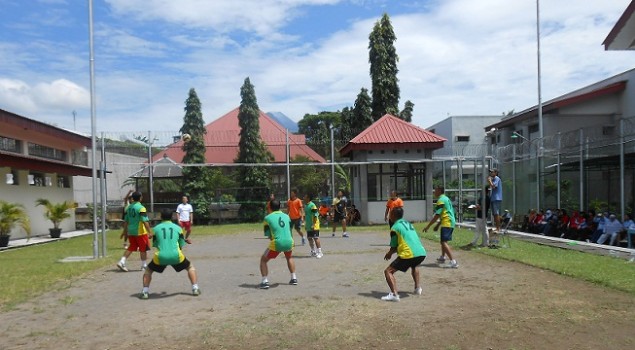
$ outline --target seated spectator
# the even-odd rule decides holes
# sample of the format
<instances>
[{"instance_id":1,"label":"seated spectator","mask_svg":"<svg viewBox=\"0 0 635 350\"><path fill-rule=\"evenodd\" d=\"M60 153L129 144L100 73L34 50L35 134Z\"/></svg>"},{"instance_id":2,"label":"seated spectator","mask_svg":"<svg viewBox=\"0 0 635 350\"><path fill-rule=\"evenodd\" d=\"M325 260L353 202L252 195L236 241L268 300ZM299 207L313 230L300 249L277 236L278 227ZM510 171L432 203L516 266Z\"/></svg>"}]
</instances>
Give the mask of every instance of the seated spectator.
<instances>
[{"instance_id":1,"label":"seated spectator","mask_svg":"<svg viewBox=\"0 0 635 350\"><path fill-rule=\"evenodd\" d=\"M622 225L622 229L620 230L619 239L620 240L624 239L629 229L635 229L635 223L631 218L630 214L625 214L624 216L624 220Z\"/></svg>"},{"instance_id":2,"label":"seated spectator","mask_svg":"<svg viewBox=\"0 0 635 350\"><path fill-rule=\"evenodd\" d=\"M351 209L348 213L348 224L352 226L360 225L361 221L361 214L359 210L357 209L355 205L351 205Z\"/></svg>"},{"instance_id":3,"label":"seated spectator","mask_svg":"<svg viewBox=\"0 0 635 350\"><path fill-rule=\"evenodd\" d=\"M526 232L530 232L530 224L534 221L536 214L536 210L534 209L530 209L527 215L524 216L524 221L522 227L522 231Z\"/></svg>"},{"instance_id":4,"label":"seated spectator","mask_svg":"<svg viewBox=\"0 0 635 350\"><path fill-rule=\"evenodd\" d=\"M594 227L593 222L593 218L586 212L582 212L580 216L581 216L581 222L578 227L577 237L574 239L581 240L586 240L590 239L592 232L593 234Z\"/></svg>"},{"instance_id":5,"label":"seated spectator","mask_svg":"<svg viewBox=\"0 0 635 350\"><path fill-rule=\"evenodd\" d=\"M576 211L575 210L570 218L569 226L565 237L565 238L572 239L578 239L578 234L579 226L583 223L584 219L577 210Z\"/></svg>"},{"instance_id":6,"label":"seated spectator","mask_svg":"<svg viewBox=\"0 0 635 350\"><path fill-rule=\"evenodd\" d=\"M570 219L565 209L560 209L559 222L558 220L557 230L557 234L562 238L564 238L567 232L570 220Z\"/></svg>"},{"instance_id":7,"label":"seated spectator","mask_svg":"<svg viewBox=\"0 0 635 350\"><path fill-rule=\"evenodd\" d=\"M605 217L603 213L598 213L593 220L595 222L596 226L596 227L590 239L591 244L592 243L596 243L599 237L604 233L604 229L605 223L608 218Z\"/></svg>"},{"instance_id":8,"label":"seated spectator","mask_svg":"<svg viewBox=\"0 0 635 350\"><path fill-rule=\"evenodd\" d=\"M528 232L531 233L537 233L538 231L538 226L542 220L543 216L543 214L541 210L537 210L535 214L531 220L529 221L528 228Z\"/></svg>"},{"instance_id":9,"label":"seated spectator","mask_svg":"<svg viewBox=\"0 0 635 350\"><path fill-rule=\"evenodd\" d=\"M597 244L604 244L610 237L610 245L616 245L619 233L623 227L620 221L617 219L615 214L610 214L609 219L605 222L604 227L604 233L597 239Z\"/></svg>"},{"instance_id":10,"label":"seated spectator","mask_svg":"<svg viewBox=\"0 0 635 350\"><path fill-rule=\"evenodd\" d=\"M551 230L555 227L557 220L557 218L550 209L548 209L543 217L542 221L538 224L538 233L542 235L546 235L551 236L553 235L553 230Z\"/></svg>"},{"instance_id":11,"label":"seated spectator","mask_svg":"<svg viewBox=\"0 0 635 350\"><path fill-rule=\"evenodd\" d=\"M323 203L321 203L318 209L318 212L321 220L328 226L328 222L330 219L329 217L330 209L328 206Z\"/></svg>"}]
</instances>

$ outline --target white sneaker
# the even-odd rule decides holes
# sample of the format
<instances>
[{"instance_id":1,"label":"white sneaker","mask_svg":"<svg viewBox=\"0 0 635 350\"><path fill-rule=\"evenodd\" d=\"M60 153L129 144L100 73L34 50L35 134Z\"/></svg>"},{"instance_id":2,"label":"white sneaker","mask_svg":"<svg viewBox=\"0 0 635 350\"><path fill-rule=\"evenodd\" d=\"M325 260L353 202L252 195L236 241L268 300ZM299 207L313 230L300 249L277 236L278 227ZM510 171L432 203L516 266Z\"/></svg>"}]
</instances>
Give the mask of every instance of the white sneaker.
<instances>
[{"instance_id":1,"label":"white sneaker","mask_svg":"<svg viewBox=\"0 0 635 350\"><path fill-rule=\"evenodd\" d=\"M145 272L146 268L147 270L147 265L143 265L140 270L143 272Z\"/></svg>"},{"instance_id":2,"label":"white sneaker","mask_svg":"<svg viewBox=\"0 0 635 350\"><path fill-rule=\"evenodd\" d=\"M316 257L317 255L317 253L315 251L311 250L310 252L310 256L312 257Z\"/></svg>"},{"instance_id":3,"label":"white sneaker","mask_svg":"<svg viewBox=\"0 0 635 350\"><path fill-rule=\"evenodd\" d=\"M345 232L346 233L343 233L342 237L347 238L349 238L349 234Z\"/></svg>"},{"instance_id":4,"label":"white sneaker","mask_svg":"<svg viewBox=\"0 0 635 350\"><path fill-rule=\"evenodd\" d=\"M440 263L444 263L446 260L446 258L444 256L441 256L435 260Z\"/></svg>"},{"instance_id":5,"label":"white sneaker","mask_svg":"<svg viewBox=\"0 0 635 350\"><path fill-rule=\"evenodd\" d=\"M316 258L321 259L323 257L323 253L322 252L318 252L315 256Z\"/></svg>"},{"instance_id":6,"label":"white sneaker","mask_svg":"<svg viewBox=\"0 0 635 350\"><path fill-rule=\"evenodd\" d=\"M450 260L450 265L448 265L452 268L458 268L459 266L458 262L456 260L452 260L451 262Z\"/></svg>"},{"instance_id":7,"label":"white sneaker","mask_svg":"<svg viewBox=\"0 0 635 350\"><path fill-rule=\"evenodd\" d=\"M117 267L122 271L124 272L128 272L128 268L125 265L125 263L122 263L121 261L117 263Z\"/></svg>"},{"instance_id":8,"label":"white sneaker","mask_svg":"<svg viewBox=\"0 0 635 350\"><path fill-rule=\"evenodd\" d=\"M415 289L414 292L415 295L421 295L422 293L422 287L419 287Z\"/></svg>"},{"instance_id":9,"label":"white sneaker","mask_svg":"<svg viewBox=\"0 0 635 350\"><path fill-rule=\"evenodd\" d=\"M389 293L388 295L381 297L381 300L386 301L392 301L397 302L401 299L400 298L398 294Z\"/></svg>"}]
</instances>

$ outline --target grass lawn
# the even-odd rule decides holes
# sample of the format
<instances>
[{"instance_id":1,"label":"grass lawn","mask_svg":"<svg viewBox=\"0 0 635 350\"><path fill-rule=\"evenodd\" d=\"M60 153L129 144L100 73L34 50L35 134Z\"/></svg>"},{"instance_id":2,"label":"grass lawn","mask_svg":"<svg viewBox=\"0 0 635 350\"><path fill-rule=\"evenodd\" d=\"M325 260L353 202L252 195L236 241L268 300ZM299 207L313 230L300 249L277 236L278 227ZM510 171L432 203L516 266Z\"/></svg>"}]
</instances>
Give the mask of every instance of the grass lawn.
<instances>
[{"instance_id":1,"label":"grass lawn","mask_svg":"<svg viewBox=\"0 0 635 350\"><path fill-rule=\"evenodd\" d=\"M111 231L108 235L107 258L84 262L60 263L61 259L72 256L92 256L92 235L80 237L0 252L0 275L2 279L0 286L0 308L5 310L48 291L72 287L73 282L87 273L115 263L122 253L120 236L120 231ZM540 245L512 239L512 249L502 249L492 250L488 249L472 250L476 254L485 254L508 260L515 261L545 269L630 293L635 295L635 264L619 259ZM262 223L249 224L218 225L210 226L193 226L192 238L196 237L262 231ZM452 245L456 248L469 243L473 232L463 229L456 229ZM362 227L349 227L350 232L385 230L386 226ZM438 233L430 232L421 235L430 246L438 241ZM324 227L323 231L327 234L331 231L331 227ZM420 232L423 224L416 224ZM341 233L339 226L337 232Z\"/></svg>"}]
</instances>

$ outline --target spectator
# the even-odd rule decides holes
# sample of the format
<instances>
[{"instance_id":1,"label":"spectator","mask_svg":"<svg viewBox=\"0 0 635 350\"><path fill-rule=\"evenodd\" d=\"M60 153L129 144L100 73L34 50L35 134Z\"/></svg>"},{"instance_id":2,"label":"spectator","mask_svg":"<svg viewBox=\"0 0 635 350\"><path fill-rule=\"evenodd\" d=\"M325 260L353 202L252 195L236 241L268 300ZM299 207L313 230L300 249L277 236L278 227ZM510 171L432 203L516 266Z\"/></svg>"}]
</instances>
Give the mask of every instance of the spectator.
<instances>
[{"instance_id":1,"label":"spectator","mask_svg":"<svg viewBox=\"0 0 635 350\"><path fill-rule=\"evenodd\" d=\"M572 239L577 239L578 235L579 225L583 222L583 218L577 210L575 211L574 211L570 219L569 226L565 238Z\"/></svg>"},{"instance_id":2,"label":"spectator","mask_svg":"<svg viewBox=\"0 0 635 350\"><path fill-rule=\"evenodd\" d=\"M540 209L529 224L529 232L532 233L536 234L540 233L539 226L542 221L544 216L544 212Z\"/></svg>"},{"instance_id":3,"label":"spectator","mask_svg":"<svg viewBox=\"0 0 635 350\"><path fill-rule=\"evenodd\" d=\"M618 221L615 214L610 214L609 219L605 222L604 227L604 233L597 239L597 244L604 244L610 237L610 245L616 245L617 240L619 233L623 227L619 220Z\"/></svg>"},{"instance_id":4,"label":"spectator","mask_svg":"<svg viewBox=\"0 0 635 350\"><path fill-rule=\"evenodd\" d=\"M501 222L501 207L503 198L502 187L502 182L499 176L498 169L490 169L490 173L488 178L488 182L491 189L491 194L490 196L492 213L494 217L496 230L497 234L500 230Z\"/></svg>"},{"instance_id":5,"label":"spectator","mask_svg":"<svg viewBox=\"0 0 635 350\"><path fill-rule=\"evenodd\" d=\"M524 222L522 226L522 230L525 232L531 232L530 230L530 226L533 221L534 221L536 214L536 210L534 209L530 209L527 215L525 215L524 220Z\"/></svg>"},{"instance_id":6,"label":"spectator","mask_svg":"<svg viewBox=\"0 0 635 350\"><path fill-rule=\"evenodd\" d=\"M595 229L590 239L590 242L595 243L596 243L600 236L604 233L604 229L605 223L607 218L601 213L598 213L593 220L595 223Z\"/></svg>"},{"instance_id":7,"label":"spectator","mask_svg":"<svg viewBox=\"0 0 635 350\"><path fill-rule=\"evenodd\" d=\"M538 233L542 235L552 236L553 235L553 231L552 229L554 228L557 221L557 218L549 208L541 221L537 226L538 226Z\"/></svg>"},{"instance_id":8,"label":"spectator","mask_svg":"<svg viewBox=\"0 0 635 350\"><path fill-rule=\"evenodd\" d=\"M581 222L578 227L577 237L575 238L578 240L585 240L590 239L592 233L594 229L593 221L593 217L585 212L581 212Z\"/></svg>"},{"instance_id":9,"label":"spectator","mask_svg":"<svg viewBox=\"0 0 635 350\"><path fill-rule=\"evenodd\" d=\"M361 214L359 210L357 209L355 205L352 205L350 210L348 214L348 224L352 226L355 226L360 225L361 221Z\"/></svg>"},{"instance_id":10,"label":"spectator","mask_svg":"<svg viewBox=\"0 0 635 350\"><path fill-rule=\"evenodd\" d=\"M631 218L630 214L625 214L624 216L624 220L622 225L622 229L620 230L619 239L623 239L628 232L629 229L635 229L635 223Z\"/></svg>"},{"instance_id":11,"label":"spectator","mask_svg":"<svg viewBox=\"0 0 635 350\"><path fill-rule=\"evenodd\" d=\"M567 232L570 220L570 218L567 213L565 209L561 209L560 212L557 230L558 234L561 238L565 237L565 236Z\"/></svg>"}]
</instances>

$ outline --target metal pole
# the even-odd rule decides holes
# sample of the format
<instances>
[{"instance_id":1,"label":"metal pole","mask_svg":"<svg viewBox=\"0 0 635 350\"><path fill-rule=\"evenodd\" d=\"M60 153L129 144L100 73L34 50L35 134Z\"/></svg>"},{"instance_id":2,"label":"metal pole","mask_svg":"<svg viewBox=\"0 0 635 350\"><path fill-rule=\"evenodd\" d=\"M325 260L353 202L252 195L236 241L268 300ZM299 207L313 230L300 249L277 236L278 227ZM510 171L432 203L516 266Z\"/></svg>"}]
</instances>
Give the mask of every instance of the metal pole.
<instances>
[{"instance_id":1,"label":"metal pole","mask_svg":"<svg viewBox=\"0 0 635 350\"><path fill-rule=\"evenodd\" d=\"M97 185L96 142L96 119L95 96L94 60L93 27L93 1L89 0L89 60L90 82L90 94L91 116L91 138L92 148L91 152L92 160L92 191L93 213L93 258L97 260L99 251L98 247L97 212Z\"/></svg>"},{"instance_id":2,"label":"metal pole","mask_svg":"<svg viewBox=\"0 0 635 350\"><path fill-rule=\"evenodd\" d=\"M106 180L105 150L104 134L102 131L101 136L101 151L100 174L100 187L101 209L102 207L101 216L101 234L102 238L101 255L102 257L106 257L106 219L107 215L106 196L106 187L105 189Z\"/></svg>"},{"instance_id":3,"label":"metal pole","mask_svg":"<svg viewBox=\"0 0 635 350\"><path fill-rule=\"evenodd\" d=\"M561 160L561 155L560 151L561 147L561 134L559 131L557 134L557 163L556 167L557 179L557 207L561 209L561 174L560 170L561 170L560 166Z\"/></svg>"},{"instance_id":4,"label":"metal pole","mask_svg":"<svg viewBox=\"0 0 635 350\"><path fill-rule=\"evenodd\" d=\"M541 90L541 65L540 42L540 11L539 0L536 0L536 22L537 44L537 83L538 105L537 107L538 111L539 139L538 153L537 158L537 187L538 191L537 196L537 207L540 208L540 199L542 186L540 170L542 169L542 159L544 150L543 139L544 135L543 126L543 120Z\"/></svg>"},{"instance_id":5,"label":"metal pole","mask_svg":"<svg viewBox=\"0 0 635 350\"><path fill-rule=\"evenodd\" d=\"M625 212L625 156L624 141L625 143L624 134L624 119L620 117L620 201L621 205L620 217L622 221L624 220Z\"/></svg>"},{"instance_id":6,"label":"metal pole","mask_svg":"<svg viewBox=\"0 0 635 350\"><path fill-rule=\"evenodd\" d=\"M334 129L332 125L330 127L331 149L331 171L332 193L332 198L335 198L336 194L335 179L335 162L334 141Z\"/></svg>"},{"instance_id":7,"label":"metal pole","mask_svg":"<svg viewBox=\"0 0 635 350\"><path fill-rule=\"evenodd\" d=\"M151 131L148 131L148 151L149 175L148 179L149 183L150 201L150 212L154 214L154 203L153 182L153 173L152 150L152 145L153 143L152 138Z\"/></svg>"},{"instance_id":8,"label":"metal pole","mask_svg":"<svg viewBox=\"0 0 635 350\"><path fill-rule=\"evenodd\" d=\"M290 155L289 134L289 129L286 129L286 172L287 192L287 198L290 198L291 185L290 182Z\"/></svg>"},{"instance_id":9,"label":"metal pole","mask_svg":"<svg viewBox=\"0 0 635 350\"><path fill-rule=\"evenodd\" d=\"M583 129L580 129L579 136L579 144L580 148L579 153L579 205L579 211L582 211L584 206L583 200L584 198L584 143L583 136L584 134Z\"/></svg>"},{"instance_id":10,"label":"metal pole","mask_svg":"<svg viewBox=\"0 0 635 350\"><path fill-rule=\"evenodd\" d=\"M512 209L513 215L516 215L516 145L514 142L512 145L512 152L513 150L512 159L512 201L513 201L512 205Z\"/></svg>"}]
</instances>

